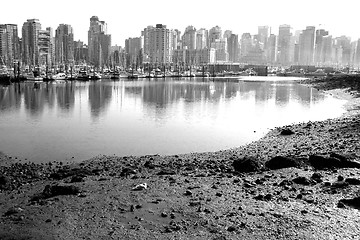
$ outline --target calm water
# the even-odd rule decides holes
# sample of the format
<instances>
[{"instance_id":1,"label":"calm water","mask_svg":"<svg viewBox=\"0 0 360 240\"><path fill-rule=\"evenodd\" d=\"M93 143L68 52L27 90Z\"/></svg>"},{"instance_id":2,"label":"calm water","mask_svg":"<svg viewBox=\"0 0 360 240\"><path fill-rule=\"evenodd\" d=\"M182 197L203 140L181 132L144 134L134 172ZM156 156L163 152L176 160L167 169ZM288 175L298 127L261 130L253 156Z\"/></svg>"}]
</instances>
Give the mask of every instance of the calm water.
<instances>
[{"instance_id":1,"label":"calm water","mask_svg":"<svg viewBox=\"0 0 360 240\"><path fill-rule=\"evenodd\" d=\"M256 140L261 137L271 128L296 122L325 119L340 116L344 111L343 106L345 102L290 81L275 81L277 78L256 78L263 81L219 82L196 80L167 80L112 81L55 83L43 84L35 90L32 83L25 83L4 87L0 85L0 151L6 154L37 162L74 160L79 161L101 154L116 155L173 154L192 152L213 151L235 147Z\"/></svg>"}]
</instances>

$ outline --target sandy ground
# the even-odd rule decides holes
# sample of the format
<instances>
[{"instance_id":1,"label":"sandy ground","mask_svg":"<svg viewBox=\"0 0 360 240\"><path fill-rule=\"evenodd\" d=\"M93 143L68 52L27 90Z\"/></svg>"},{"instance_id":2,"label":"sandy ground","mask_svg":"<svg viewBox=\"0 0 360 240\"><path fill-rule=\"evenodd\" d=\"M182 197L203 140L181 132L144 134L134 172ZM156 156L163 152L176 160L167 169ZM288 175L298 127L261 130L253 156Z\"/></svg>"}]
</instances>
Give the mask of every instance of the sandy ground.
<instances>
[{"instance_id":1,"label":"sandy ground","mask_svg":"<svg viewBox=\"0 0 360 240\"><path fill-rule=\"evenodd\" d=\"M360 132L359 101L352 85L341 84L328 86L325 81L309 80L303 83L322 89L335 96L348 99L346 114L340 118L317 122L310 122L280 127L272 130L260 140L241 147L212 153L197 153L168 156L148 156L134 157L99 156L82 163L64 166L60 163L41 164L13 164L14 160L4 155L0 156L0 239L358 239L360 235L360 198L360 149L359 138ZM349 79L357 85L358 81Z\"/></svg>"}]
</instances>

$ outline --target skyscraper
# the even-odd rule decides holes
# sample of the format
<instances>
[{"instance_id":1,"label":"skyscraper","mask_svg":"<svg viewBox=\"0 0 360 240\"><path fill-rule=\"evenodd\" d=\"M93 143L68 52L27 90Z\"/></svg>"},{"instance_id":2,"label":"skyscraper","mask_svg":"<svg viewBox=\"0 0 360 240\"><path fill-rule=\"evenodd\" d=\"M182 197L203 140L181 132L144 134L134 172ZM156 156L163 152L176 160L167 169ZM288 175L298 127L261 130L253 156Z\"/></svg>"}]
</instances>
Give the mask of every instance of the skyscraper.
<instances>
[{"instance_id":1,"label":"skyscraper","mask_svg":"<svg viewBox=\"0 0 360 240\"><path fill-rule=\"evenodd\" d=\"M39 54L38 65L47 65L50 63L51 55L50 56L51 50L51 36L50 29L46 29L48 30L41 30L39 31L38 40L38 48Z\"/></svg>"},{"instance_id":2,"label":"skyscraper","mask_svg":"<svg viewBox=\"0 0 360 240\"><path fill-rule=\"evenodd\" d=\"M285 65L289 64L290 52L290 40L291 34L290 29L291 29L290 25L281 25L279 26L278 45L278 55L277 60L280 64L284 64Z\"/></svg>"},{"instance_id":3,"label":"skyscraper","mask_svg":"<svg viewBox=\"0 0 360 240\"><path fill-rule=\"evenodd\" d=\"M315 27L313 26L307 26L305 30L304 29L300 35L299 44L299 63L307 65L315 63L314 62L314 54L315 34Z\"/></svg>"},{"instance_id":4,"label":"skyscraper","mask_svg":"<svg viewBox=\"0 0 360 240\"><path fill-rule=\"evenodd\" d=\"M96 67L101 67L105 64L109 63L110 50L111 46L111 35L107 35L107 25L104 21L100 21L97 16L90 17L90 25L88 33L88 46L89 62Z\"/></svg>"},{"instance_id":5,"label":"skyscraper","mask_svg":"<svg viewBox=\"0 0 360 240\"><path fill-rule=\"evenodd\" d=\"M171 55L171 47L170 34L170 30L166 28L166 25L161 24L157 24L155 28L150 28L149 31L149 43L148 41L149 49L148 53L149 55L149 59L151 63L164 64L170 63Z\"/></svg>"},{"instance_id":6,"label":"skyscraper","mask_svg":"<svg viewBox=\"0 0 360 240\"><path fill-rule=\"evenodd\" d=\"M229 55L229 59L227 59L231 62L238 62L239 60L239 46L238 35L236 34L231 34L227 39L227 51Z\"/></svg>"},{"instance_id":7,"label":"skyscraper","mask_svg":"<svg viewBox=\"0 0 360 240\"><path fill-rule=\"evenodd\" d=\"M4 25L0 25L0 67L7 64L6 57L7 59L7 44L6 27L5 29Z\"/></svg>"},{"instance_id":8,"label":"skyscraper","mask_svg":"<svg viewBox=\"0 0 360 240\"><path fill-rule=\"evenodd\" d=\"M314 62L317 64L323 64L322 57L321 59L323 47L324 41L324 37L328 35L328 31L326 31L323 29L318 29L317 31L316 29L315 45Z\"/></svg>"},{"instance_id":9,"label":"skyscraper","mask_svg":"<svg viewBox=\"0 0 360 240\"><path fill-rule=\"evenodd\" d=\"M143 41L141 37L136 37L138 38L129 38L125 40L125 51L127 55L127 64L128 66L132 66L134 64L138 65L138 66L142 64L143 59Z\"/></svg>"},{"instance_id":10,"label":"skyscraper","mask_svg":"<svg viewBox=\"0 0 360 240\"><path fill-rule=\"evenodd\" d=\"M29 19L23 24L22 31L22 59L24 64L33 66L39 64L39 55L38 42L39 32L41 29L41 25L38 19Z\"/></svg>"},{"instance_id":11,"label":"skyscraper","mask_svg":"<svg viewBox=\"0 0 360 240\"><path fill-rule=\"evenodd\" d=\"M216 26L212 28L209 31L209 45L210 47L211 43L215 42L216 39L221 39L222 37L222 31L220 27L218 26Z\"/></svg>"},{"instance_id":12,"label":"skyscraper","mask_svg":"<svg viewBox=\"0 0 360 240\"><path fill-rule=\"evenodd\" d=\"M192 26L188 26L185 30L185 31L182 37L183 48L188 48L186 49L192 50L196 49L196 29Z\"/></svg>"},{"instance_id":13,"label":"skyscraper","mask_svg":"<svg viewBox=\"0 0 360 240\"><path fill-rule=\"evenodd\" d=\"M246 58L251 51L252 49L252 38L250 33L243 33L241 38L240 59L241 61L245 61Z\"/></svg>"},{"instance_id":14,"label":"skyscraper","mask_svg":"<svg viewBox=\"0 0 360 240\"><path fill-rule=\"evenodd\" d=\"M196 32L196 49L200 50L201 49L208 48L208 31L206 29L202 28Z\"/></svg>"},{"instance_id":15,"label":"skyscraper","mask_svg":"<svg viewBox=\"0 0 360 240\"><path fill-rule=\"evenodd\" d=\"M55 60L57 64L73 63L74 59L74 37L73 30L71 26L67 24L60 24L56 30L55 33Z\"/></svg>"},{"instance_id":16,"label":"skyscraper","mask_svg":"<svg viewBox=\"0 0 360 240\"><path fill-rule=\"evenodd\" d=\"M13 24L3 24L5 25L0 25L0 55L2 59L0 62L0 64L5 64L9 66L13 66L14 62L19 60L20 53L19 52L20 50L17 25Z\"/></svg>"},{"instance_id":17,"label":"skyscraper","mask_svg":"<svg viewBox=\"0 0 360 240\"><path fill-rule=\"evenodd\" d=\"M258 26L258 34L259 42L263 44L264 46L265 48L268 40L269 34L269 26Z\"/></svg>"}]
</instances>

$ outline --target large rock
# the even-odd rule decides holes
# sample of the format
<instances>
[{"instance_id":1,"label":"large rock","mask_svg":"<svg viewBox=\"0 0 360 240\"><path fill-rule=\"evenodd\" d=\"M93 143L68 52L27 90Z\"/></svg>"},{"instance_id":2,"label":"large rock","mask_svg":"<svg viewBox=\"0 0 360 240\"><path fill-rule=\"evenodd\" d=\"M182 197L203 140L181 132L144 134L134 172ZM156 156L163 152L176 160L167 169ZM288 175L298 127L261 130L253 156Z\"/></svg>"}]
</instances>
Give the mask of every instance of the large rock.
<instances>
[{"instance_id":1,"label":"large rock","mask_svg":"<svg viewBox=\"0 0 360 240\"><path fill-rule=\"evenodd\" d=\"M257 158L253 157L244 157L242 158L241 158L234 160L232 165L233 165L235 171L240 172L254 172L258 171L262 169L262 166Z\"/></svg>"},{"instance_id":2,"label":"large rock","mask_svg":"<svg viewBox=\"0 0 360 240\"><path fill-rule=\"evenodd\" d=\"M73 185L46 185L42 193L36 195L31 198L31 201L38 201L38 200L50 198L55 196L64 195L78 195L76 194L80 193L80 189L77 187Z\"/></svg>"},{"instance_id":3,"label":"large rock","mask_svg":"<svg viewBox=\"0 0 360 240\"><path fill-rule=\"evenodd\" d=\"M289 135L295 134L296 133L292 130L288 128L285 128L280 131L280 135L288 136Z\"/></svg>"},{"instance_id":4,"label":"large rock","mask_svg":"<svg viewBox=\"0 0 360 240\"><path fill-rule=\"evenodd\" d=\"M7 178L5 175L0 175L0 190L3 186L4 188L9 182L8 176Z\"/></svg>"},{"instance_id":5,"label":"large rock","mask_svg":"<svg viewBox=\"0 0 360 240\"><path fill-rule=\"evenodd\" d=\"M330 157L334 158L339 159L341 163L341 167L344 168L360 168L360 163L356 161L353 160L351 156L347 155L344 155L336 153L332 153L331 152Z\"/></svg>"},{"instance_id":6,"label":"large rock","mask_svg":"<svg viewBox=\"0 0 360 240\"><path fill-rule=\"evenodd\" d=\"M360 163L352 160L343 155L342 155L334 153L330 154L330 157L319 155L313 155L309 156L309 161L312 166L316 169L335 168L360 168Z\"/></svg>"},{"instance_id":7,"label":"large rock","mask_svg":"<svg viewBox=\"0 0 360 240\"><path fill-rule=\"evenodd\" d=\"M341 199L339 202L338 207L340 203L340 205L345 205L358 209L360 209L360 197L354 197L356 198L348 199Z\"/></svg>"},{"instance_id":8,"label":"large rock","mask_svg":"<svg viewBox=\"0 0 360 240\"><path fill-rule=\"evenodd\" d=\"M336 158L323 156L319 155L310 155L309 157L309 161L311 165L312 166L316 169L336 168L338 168L341 166L341 162L340 160Z\"/></svg>"},{"instance_id":9,"label":"large rock","mask_svg":"<svg viewBox=\"0 0 360 240\"><path fill-rule=\"evenodd\" d=\"M265 163L265 166L268 168L273 170L277 169L293 167L298 167L299 165L299 163L295 160L294 159L282 156L276 156Z\"/></svg>"}]
</instances>

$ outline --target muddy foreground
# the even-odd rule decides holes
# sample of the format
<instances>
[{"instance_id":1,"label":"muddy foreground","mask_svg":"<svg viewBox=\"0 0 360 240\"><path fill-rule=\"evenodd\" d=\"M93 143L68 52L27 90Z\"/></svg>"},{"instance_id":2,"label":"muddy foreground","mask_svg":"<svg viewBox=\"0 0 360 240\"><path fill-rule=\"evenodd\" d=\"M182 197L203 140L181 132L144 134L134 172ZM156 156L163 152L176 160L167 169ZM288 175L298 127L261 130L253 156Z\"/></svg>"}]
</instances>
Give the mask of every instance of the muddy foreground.
<instances>
[{"instance_id":1,"label":"muddy foreground","mask_svg":"<svg viewBox=\"0 0 360 240\"><path fill-rule=\"evenodd\" d=\"M360 80L354 76L336 79L309 80L302 82L342 97L346 96L349 100L347 106L348 112L340 118L317 122L308 122L274 129L260 140L239 148L211 153L201 153L167 156L118 157L112 156L100 156L79 164L67 165L52 163L42 165L19 163L5 155L0 156L0 239L357 239L360 235L360 148L359 86Z\"/></svg>"}]
</instances>

